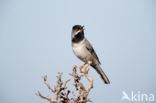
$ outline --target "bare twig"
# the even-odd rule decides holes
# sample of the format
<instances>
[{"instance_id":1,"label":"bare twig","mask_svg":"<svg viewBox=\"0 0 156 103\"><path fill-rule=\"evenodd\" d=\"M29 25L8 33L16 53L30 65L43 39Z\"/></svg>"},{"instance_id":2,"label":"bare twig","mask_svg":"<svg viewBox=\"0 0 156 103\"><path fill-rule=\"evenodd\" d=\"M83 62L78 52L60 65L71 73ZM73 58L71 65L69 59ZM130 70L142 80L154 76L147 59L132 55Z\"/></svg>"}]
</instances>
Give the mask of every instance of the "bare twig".
<instances>
[{"instance_id":1,"label":"bare twig","mask_svg":"<svg viewBox=\"0 0 156 103\"><path fill-rule=\"evenodd\" d=\"M40 97L49 101L49 103L55 103L51 100L53 99L49 96L43 96L38 90L38 93L36 93L37 96L41 96Z\"/></svg>"},{"instance_id":2,"label":"bare twig","mask_svg":"<svg viewBox=\"0 0 156 103\"><path fill-rule=\"evenodd\" d=\"M73 77L74 81L74 85L76 89L77 92L78 90L78 93L72 92L73 96L74 96L73 98L69 98L69 96L70 90L66 90L67 88L67 84L71 79L66 80L62 82L61 77L62 77L62 73L58 73L57 80L57 85L52 88L51 87L47 81L47 76L44 76L43 79L45 84L48 88L49 89L55 94L55 96L53 100L50 96L44 96L38 91L39 92L35 94L38 96L40 96L40 97L49 101L49 103L83 103L90 102L92 101L88 98L87 98L90 91L93 87L93 80L92 78L88 76L88 72L89 68L86 72L83 72L79 74L77 72L76 67L77 69L76 65L74 65L72 73L69 74ZM86 88L80 81L82 77L88 78L87 79L89 83L89 84Z\"/></svg>"}]
</instances>

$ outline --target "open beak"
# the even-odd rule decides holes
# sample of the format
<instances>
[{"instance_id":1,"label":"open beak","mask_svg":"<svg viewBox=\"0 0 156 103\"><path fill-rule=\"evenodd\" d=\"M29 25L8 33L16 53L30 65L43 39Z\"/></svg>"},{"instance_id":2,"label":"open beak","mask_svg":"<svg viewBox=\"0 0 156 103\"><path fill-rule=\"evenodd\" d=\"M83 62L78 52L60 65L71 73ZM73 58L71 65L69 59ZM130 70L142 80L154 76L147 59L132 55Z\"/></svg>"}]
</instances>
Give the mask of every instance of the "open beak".
<instances>
[{"instance_id":1,"label":"open beak","mask_svg":"<svg viewBox=\"0 0 156 103\"><path fill-rule=\"evenodd\" d=\"M82 30L85 30L84 27L85 26L82 26Z\"/></svg>"}]
</instances>

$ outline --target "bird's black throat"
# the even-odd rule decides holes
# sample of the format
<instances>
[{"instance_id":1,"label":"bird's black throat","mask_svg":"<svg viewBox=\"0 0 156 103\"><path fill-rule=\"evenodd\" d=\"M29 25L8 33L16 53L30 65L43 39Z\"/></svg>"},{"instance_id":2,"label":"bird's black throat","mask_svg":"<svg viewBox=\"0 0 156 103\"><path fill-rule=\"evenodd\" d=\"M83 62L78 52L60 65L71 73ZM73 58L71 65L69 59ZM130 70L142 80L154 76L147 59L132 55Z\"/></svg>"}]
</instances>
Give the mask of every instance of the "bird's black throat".
<instances>
[{"instance_id":1,"label":"bird's black throat","mask_svg":"<svg viewBox=\"0 0 156 103\"><path fill-rule=\"evenodd\" d=\"M78 43L84 39L84 32L83 31L79 33L72 38L72 42L74 43Z\"/></svg>"}]
</instances>

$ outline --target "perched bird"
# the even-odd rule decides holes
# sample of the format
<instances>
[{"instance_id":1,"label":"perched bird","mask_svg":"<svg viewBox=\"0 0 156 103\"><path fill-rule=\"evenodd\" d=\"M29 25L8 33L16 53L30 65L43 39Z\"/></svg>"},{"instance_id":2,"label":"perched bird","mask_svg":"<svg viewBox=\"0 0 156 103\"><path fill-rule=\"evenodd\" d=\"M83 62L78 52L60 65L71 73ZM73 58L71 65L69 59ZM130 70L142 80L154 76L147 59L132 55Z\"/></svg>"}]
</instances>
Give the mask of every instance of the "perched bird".
<instances>
[{"instance_id":1,"label":"perched bird","mask_svg":"<svg viewBox=\"0 0 156 103\"><path fill-rule=\"evenodd\" d=\"M100 66L100 62L97 55L92 46L86 38L85 39L84 32L84 26L78 25L74 25L76 26L73 26L71 35L72 37L71 36L72 40L72 48L75 55L81 60L85 63L84 65L80 66L80 70L87 64L88 64L85 69L86 69L91 65L100 75L102 79L106 84L110 84L110 82L106 75L105 74Z\"/></svg>"}]
</instances>

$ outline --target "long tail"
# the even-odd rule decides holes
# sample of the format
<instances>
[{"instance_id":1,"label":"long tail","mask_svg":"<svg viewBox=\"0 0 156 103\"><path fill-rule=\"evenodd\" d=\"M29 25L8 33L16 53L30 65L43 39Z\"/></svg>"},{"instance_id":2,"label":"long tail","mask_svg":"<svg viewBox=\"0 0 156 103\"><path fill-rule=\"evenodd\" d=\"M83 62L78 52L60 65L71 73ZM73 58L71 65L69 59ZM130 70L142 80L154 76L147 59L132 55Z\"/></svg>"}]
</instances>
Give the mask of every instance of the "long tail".
<instances>
[{"instance_id":1,"label":"long tail","mask_svg":"<svg viewBox=\"0 0 156 103\"><path fill-rule=\"evenodd\" d=\"M101 65L92 65L93 69L94 67L95 69L98 73L98 75L99 73L101 77L105 84L110 84L110 82L108 78L104 72L103 71L101 67L99 66Z\"/></svg>"}]
</instances>

